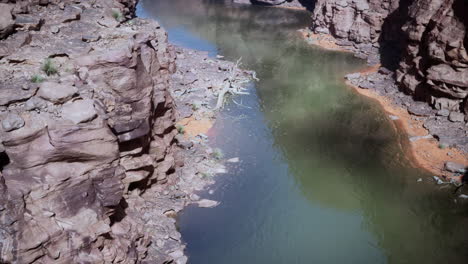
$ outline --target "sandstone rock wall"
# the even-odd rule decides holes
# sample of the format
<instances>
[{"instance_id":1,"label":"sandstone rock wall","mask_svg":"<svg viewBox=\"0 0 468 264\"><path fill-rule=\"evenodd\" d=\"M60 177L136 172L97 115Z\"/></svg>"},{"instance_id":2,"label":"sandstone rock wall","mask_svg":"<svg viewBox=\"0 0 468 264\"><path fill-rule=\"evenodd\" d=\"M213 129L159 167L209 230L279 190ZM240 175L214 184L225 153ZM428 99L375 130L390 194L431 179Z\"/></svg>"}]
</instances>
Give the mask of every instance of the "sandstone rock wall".
<instances>
[{"instance_id":1,"label":"sandstone rock wall","mask_svg":"<svg viewBox=\"0 0 468 264\"><path fill-rule=\"evenodd\" d=\"M466 49L468 45L468 2L463 0L421 0L414 3L409 10L409 18L403 28L408 41L404 55L397 73L397 81L409 92L427 100L437 109L444 109L456 112L463 112L468 115L468 54Z\"/></svg>"},{"instance_id":2,"label":"sandstone rock wall","mask_svg":"<svg viewBox=\"0 0 468 264\"><path fill-rule=\"evenodd\" d=\"M331 34L338 39L338 44L345 46L352 46L359 52L371 56L379 55L383 66L397 70L397 82L404 91L414 95L416 99L426 101L437 109L442 109L468 115L468 105L467 101L468 87L467 47L468 11L468 3L463 0L386 0L382 1L366 0L317 0L313 14L313 21L312 29L317 33ZM379 60L370 60L376 62Z\"/></svg>"},{"instance_id":3,"label":"sandstone rock wall","mask_svg":"<svg viewBox=\"0 0 468 264\"><path fill-rule=\"evenodd\" d=\"M172 47L168 45L166 33L157 23L132 18L136 1L114 0L79 1L20 1L0 4L0 37L5 39L0 42L0 131L0 263L136 263L146 257L151 243L151 230L145 230L142 218L144 202L141 197L150 186L165 182L179 163L173 141L175 135L173 102L168 91L170 74L175 71L175 55ZM151 264L157 261L146 258Z\"/></svg>"}]
</instances>

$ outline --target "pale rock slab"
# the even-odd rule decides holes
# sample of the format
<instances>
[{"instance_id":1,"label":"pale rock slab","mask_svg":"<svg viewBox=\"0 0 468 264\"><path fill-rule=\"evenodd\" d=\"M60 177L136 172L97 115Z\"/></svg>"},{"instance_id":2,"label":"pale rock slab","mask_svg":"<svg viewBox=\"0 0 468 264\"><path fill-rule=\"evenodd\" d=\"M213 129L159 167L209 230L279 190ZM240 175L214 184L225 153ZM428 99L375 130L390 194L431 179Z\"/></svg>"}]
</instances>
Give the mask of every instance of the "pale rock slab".
<instances>
[{"instance_id":1,"label":"pale rock slab","mask_svg":"<svg viewBox=\"0 0 468 264\"><path fill-rule=\"evenodd\" d=\"M94 105L94 101L89 99L84 100L80 100L70 103L65 104L62 109L62 117L71 121L76 124L82 123L90 121L95 118L97 114Z\"/></svg>"},{"instance_id":2,"label":"pale rock slab","mask_svg":"<svg viewBox=\"0 0 468 264\"><path fill-rule=\"evenodd\" d=\"M78 91L76 87L70 85L66 85L52 82L44 82L43 85L42 83L38 92L38 96L44 99L53 103L63 103L71 99Z\"/></svg>"}]
</instances>

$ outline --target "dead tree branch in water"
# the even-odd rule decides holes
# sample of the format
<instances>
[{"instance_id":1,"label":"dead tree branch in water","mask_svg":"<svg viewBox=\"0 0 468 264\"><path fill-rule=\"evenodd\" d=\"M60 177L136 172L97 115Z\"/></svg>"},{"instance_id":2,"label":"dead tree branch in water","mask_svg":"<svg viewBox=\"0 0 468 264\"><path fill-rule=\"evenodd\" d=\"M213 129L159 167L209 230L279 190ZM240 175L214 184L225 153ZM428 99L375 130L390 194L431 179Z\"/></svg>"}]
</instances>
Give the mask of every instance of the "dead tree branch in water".
<instances>
[{"instance_id":1,"label":"dead tree branch in water","mask_svg":"<svg viewBox=\"0 0 468 264\"><path fill-rule=\"evenodd\" d=\"M243 58L239 58L235 64L230 68L229 73L229 77L228 77L222 90L219 92L218 97L217 103L215 109L216 110L223 108L225 100L225 96L228 94L237 95L247 95L250 93L245 92L246 88L242 88L242 84L243 84L249 81L248 79L246 80L239 80L235 77L237 77L237 73L240 72L239 68L241 64L241 59Z\"/></svg>"}]
</instances>

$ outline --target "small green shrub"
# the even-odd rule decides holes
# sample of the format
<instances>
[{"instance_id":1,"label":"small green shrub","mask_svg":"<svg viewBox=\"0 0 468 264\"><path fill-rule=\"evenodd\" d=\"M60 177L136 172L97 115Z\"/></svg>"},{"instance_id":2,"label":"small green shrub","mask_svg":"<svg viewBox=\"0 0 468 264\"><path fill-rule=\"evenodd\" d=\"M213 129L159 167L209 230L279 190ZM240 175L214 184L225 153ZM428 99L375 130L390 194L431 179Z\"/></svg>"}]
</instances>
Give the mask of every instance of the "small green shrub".
<instances>
[{"instance_id":1,"label":"small green shrub","mask_svg":"<svg viewBox=\"0 0 468 264\"><path fill-rule=\"evenodd\" d=\"M222 152L219 148L215 148L212 153L212 155L214 158L219 160L223 158L223 156L224 156Z\"/></svg>"},{"instance_id":2,"label":"small green shrub","mask_svg":"<svg viewBox=\"0 0 468 264\"><path fill-rule=\"evenodd\" d=\"M42 67L42 69L47 75L48 76L53 75L58 73L58 71L56 67L53 63L51 59L49 58L47 58L44 63Z\"/></svg>"},{"instance_id":3,"label":"small green shrub","mask_svg":"<svg viewBox=\"0 0 468 264\"><path fill-rule=\"evenodd\" d=\"M210 175L210 174L204 172L200 172L202 173L199 173L201 178L204 179L205 179L211 176Z\"/></svg>"},{"instance_id":4,"label":"small green shrub","mask_svg":"<svg viewBox=\"0 0 468 264\"><path fill-rule=\"evenodd\" d=\"M447 145L443 143L441 143L437 146L441 149L446 149L447 147Z\"/></svg>"},{"instance_id":5,"label":"small green shrub","mask_svg":"<svg viewBox=\"0 0 468 264\"><path fill-rule=\"evenodd\" d=\"M112 17L119 22L123 20L123 17L120 11L116 10L113 10L112 13Z\"/></svg>"},{"instance_id":6,"label":"small green shrub","mask_svg":"<svg viewBox=\"0 0 468 264\"><path fill-rule=\"evenodd\" d=\"M176 130L177 128L178 133L183 134L185 133L185 127L182 125L176 125Z\"/></svg>"},{"instance_id":7,"label":"small green shrub","mask_svg":"<svg viewBox=\"0 0 468 264\"><path fill-rule=\"evenodd\" d=\"M44 81L45 80L44 77L40 76L42 75L36 74L31 77L31 82L36 83L40 83Z\"/></svg>"},{"instance_id":8,"label":"small green shrub","mask_svg":"<svg viewBox=\"0 0 468 264\"><path fill-rule=\"evenodd\" d=\"M197 111L200 107L198 104L192 104L192 109L193 111Z\"/></svg>"}]
</instances>

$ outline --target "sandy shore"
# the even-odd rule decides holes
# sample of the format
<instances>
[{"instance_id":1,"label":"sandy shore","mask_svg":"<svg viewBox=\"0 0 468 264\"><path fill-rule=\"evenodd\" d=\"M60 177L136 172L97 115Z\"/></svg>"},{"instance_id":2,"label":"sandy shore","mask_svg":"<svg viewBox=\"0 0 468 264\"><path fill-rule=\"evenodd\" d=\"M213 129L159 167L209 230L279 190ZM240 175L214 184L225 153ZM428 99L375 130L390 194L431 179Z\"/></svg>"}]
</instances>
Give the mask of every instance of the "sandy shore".
<instances>
[{"instance_id":1,"label":"sandy shore","mask_svg":"<svg viewBox=\"0 0 468 264\"><path fill-rule=\"evenodd\" d=\"M198 120L196 118L192 117L187 117L189 118L184 118L178 122L176 124L184 127L184 137L188 139L194 138L199 135L201 134L205 134L205 136L210 129L211 129L214 124L214 120L209 118L202 118Z\"/></svg>"},{"instance_id":2,"label":"sandy shore","mask_svg":"<svg viewBox=\"0 0 468 264\"><path fill-rule=\"evenodd\" d=\"M455 148L441 148L437 139L430 137L428 130L423 127L423 122L418 120L405 109L394 104L391 99L381 95L370 89L362 89L346 81L346 84L356 92L378 102L388 115L396 117L391 120L397 128L402 130L413 138L420 138L411 142L409 139L402 143L403 146L409 146L405 150L409 159L413 166L426 170L431 173L449 179L460 180L460 176L453 176L454 174L445 170L444 167L446 162L450 161L468 166L468 155L462 151ZM315 34L305 30L300 32L302 36L310 43L329 50L344 52L352 52L339 46L335 43L335 39L331 36L320 34ZM364 69L360 71L361 75L367 75L378 71L380 65L376 65Z\"/></svg>"},{"instance_id":3,"label":"sandy shore","mask_svg":"<svg viewBox=\"0 0 468 264\"><path fill-rule=\"evenodd\" d=\"M402 142L403 145L410 145L406 150L411 163L416 167L419 167L428 171L433 174L447 178L453 178L457 180L459 178L452 175L454 174L444 170L445 162L449 161L464 164L468 164L468 158L466 154L459 150L454 148L440 148L438 140L431 138L423 138L429 135L428 131L423 126L422 122L413 118L413 117L407 110L393 104L390 99L375 92L369 89L362 89L356 86L346 82L348 86L353 88L358 93L374 100L378 102L381 106L389 115L398 117L398 119L392 121L398 128L403 130L407 134L413 137L421 137L419 140ZM380 65L377 65L361 71L361 74L369 74L377 71Z\"/></svg>"}]
</instances>

